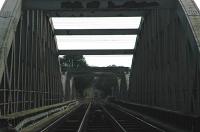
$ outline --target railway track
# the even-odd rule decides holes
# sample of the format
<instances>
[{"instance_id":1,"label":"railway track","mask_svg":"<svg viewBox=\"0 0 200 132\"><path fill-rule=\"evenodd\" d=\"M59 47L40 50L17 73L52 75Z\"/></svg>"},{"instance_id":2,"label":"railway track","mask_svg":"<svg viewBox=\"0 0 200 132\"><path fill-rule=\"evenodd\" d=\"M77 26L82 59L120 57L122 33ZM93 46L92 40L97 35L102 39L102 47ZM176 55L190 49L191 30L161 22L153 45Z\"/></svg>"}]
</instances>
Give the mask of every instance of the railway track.
<instances>
[{"instance_id":1,"label":"railway track","mask_svg":"<svg viewBox=\"0 0 200 132\"><path fill-rule=\"evenodd\" d=\"M49 132L164 132L164 131L144 121L125 111L120 110L113 107L109 105L105 105L105 106L98 104L92 104L86 105L88 104L83 104L69 115L65 116L60 119L56 121L42 131L44 132L48 131Z\"/></svg>"},{"instance_id":2,"label":"railway track","mask_svg":"<svg viewBox=\"0 0 200 132\"><path fill-rule=\"evenodd\" d=\"M121 127L123 132L163 132L165 131L161 129L146 122L129 113L125 111L120 110L113 107L107 105L104 109L110 116L110 117L114 119L117 124Z\"/></svg>"},{"instance_id":3,"label":"railway track","mask_svg":"<svg viewBox=\"0 0 200 132\"><path fill-rule=\"evenodd\" d=\"M84 128L83 132L113 132L114 129L115 131L115 132L119 131L120 132L116 125L115 124L109 116L107 116L105 112L101 106L97 105L93 105L91 108L87 123L86 127Z\"/></svg>"},{"instance_id":4,"label":"railway track","mask_svg":"<svg viewBox=\"0 0 200 132\"><path fill-rule=\"evenodd\" d=\"M60 118L51 124L41 131L42 132L76 132L78 130L81 123L82 119L83 118L88 107L88 105L81 105L81 106L69 114L66 115Z\"/></svg>"}]
</instances>

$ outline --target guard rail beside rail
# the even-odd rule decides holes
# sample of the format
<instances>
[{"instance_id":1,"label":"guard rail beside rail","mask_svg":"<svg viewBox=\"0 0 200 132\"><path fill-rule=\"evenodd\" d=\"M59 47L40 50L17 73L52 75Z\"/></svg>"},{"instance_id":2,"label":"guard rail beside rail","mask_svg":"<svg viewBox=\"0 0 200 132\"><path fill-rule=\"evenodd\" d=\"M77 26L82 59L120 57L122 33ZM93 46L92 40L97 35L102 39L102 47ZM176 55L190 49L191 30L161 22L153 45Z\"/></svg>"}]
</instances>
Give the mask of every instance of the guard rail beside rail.
<instances>
[{"instance_id":1,"label":"guard rail beside rail","mask_svg":"<svg viewBox=\"0 0 200 132\"><path fill-rule=\"evenodd\" d=\"M16 125L15 129L18 131L22 130L23 128L29 125L34 124L40 120L46 118L47 118L51 115L65 110L68 109L70 109L76 105L80 104L79 103L79 102L75 100L73 101L72 101L63 106L62 106L58 108L53 109L39 114L29 117L23 120Z\"/></svg>"}]
</instances>

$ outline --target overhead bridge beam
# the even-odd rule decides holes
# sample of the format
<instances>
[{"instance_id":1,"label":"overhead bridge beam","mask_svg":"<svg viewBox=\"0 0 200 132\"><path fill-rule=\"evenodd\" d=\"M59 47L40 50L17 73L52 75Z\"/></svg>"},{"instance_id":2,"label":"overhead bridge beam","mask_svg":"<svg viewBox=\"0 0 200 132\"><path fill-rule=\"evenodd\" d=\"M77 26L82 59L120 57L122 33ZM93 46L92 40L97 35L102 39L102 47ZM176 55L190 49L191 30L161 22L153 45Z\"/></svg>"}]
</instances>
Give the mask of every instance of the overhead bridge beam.
<instances>
[{"instance_id":1,"label":"overhead bridge beam","mask_svg":"<svg viewBox=\"0 0 200 132\"><path fill-rule=\"evenodd\" d=\"M25 0L23 3L23 9L46 10L45 11L51 15L49 16L54 17L90 17L88 16L95 17L103 17L110 16L114 17L114 16L118 17L123 16L141 16L145 15L146 11L150 11L152 9L156 7L159 7L160 3L160 0L132 0L134 1L126 0L76 0Z\"/></svg>"},{"instance_id":2,"label":"overhead bridge beam","mask_svg":"<svg viewBox=\"0 0 200 132\"><path fill-rule=\"evenodd\" d=\"M130 71L130 68L128 67L89 67L85 68L77 68L79 69L75 68L66 68L71 72L116 72L117 73L126 72Z\"/></svg>"},{"instance_id":3,"label":"overhead bridge beam","mask_svg":"<svg viewBox=\"0 0 200 132\"><path fill-rule=\"evenodd\" d=\"M71 9L65 9L63 10L50 10L46 11L48 16L51 17L139 17L144 16L148 11L149 13L150 9L75 9L77 10Z\"/></svg>"},{"instance_id":4,"label":"overhead bridge beam","mask_svg":"<svg viewBox=\"0 0 200 132\"><path fill-rule=\"evenodd\" d=\"M133 55L134 50L130 49L122 49L116 50L110 49L112 50L59 50L58 53L60 55Z\"/></svg>"},{"instance_id":5,"label":"overhead bridge beam","mask_svg":"<svg viewBox=\"0 0 200 132\"><path fill-rule=\"evenodd\" d=\"M55 35L134 35L138 34L139 30L137 29L57 29L54 31Z\"/></svg>"}]
</instances>

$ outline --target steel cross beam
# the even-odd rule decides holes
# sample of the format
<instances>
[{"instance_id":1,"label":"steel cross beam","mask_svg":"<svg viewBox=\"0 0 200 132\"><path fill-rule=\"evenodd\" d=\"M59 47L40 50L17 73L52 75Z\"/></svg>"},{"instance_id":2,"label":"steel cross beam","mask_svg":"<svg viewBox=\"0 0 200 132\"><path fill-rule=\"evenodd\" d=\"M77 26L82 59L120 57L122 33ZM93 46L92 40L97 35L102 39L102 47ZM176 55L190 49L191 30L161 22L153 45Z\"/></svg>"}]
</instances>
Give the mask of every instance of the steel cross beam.
<instances>
[{"instance_id":1,"label":"steel cross beam","mask_svg":"<svg viewBox=\"0 0 200 132\"><path fill-rule=\"evenodd\" d=\"M130 70L130 68L128 67L94 67L80 68L76 69L78 68L67 68L63 67L64 70L72 72L73 73L74 72L78 73L76 72L108 72L121 73L124 72L122 73L126 72L129 72Z\"/></svg>"},{"instance_id":2,"label":"steel cross beam","mask_svg":"<svg viewBox=\"0 0 200 132\"><path fill-rule=\"evenodd\" d=\"M55 35L135 35L139 33L139 29L57 29L54 31Z\"/></svg>"},{"instance_id":3,"label":"steel cross beam","mask_svg":"<svg viewBox=\"0 0 200 132\"><path fill-rule=\"evenodd\" d=\"M73 73L73 77L80 77L93 76L100 76L98 77L102 76L104 77L107 76L112 76L116 77L117 75L115 73L111 72L76 72L78 73Z\"/></svg>"},{"instance_id":4,"label":"steel cross beam","mask_svg":"<svg viewBox=\"0 0 200 132\"><path fill-rule=\"evenodd\" d=\"M24 0L23 3L24 8L27 9L27 8L32 9L51 10L56 10L73 9L114 9L118 8L121 9L137 8L141 9L148 8L156 7L160 6L160 0Z\"/></svg>"},{"instance_id":5,"label":"steel cross beam","mask_svg":"<svg viewBox=\"0 0 200 132\"><path fill-rule=\"evenodd\" d=\"M134 50L130 49L120 49L118 50L110 49L108 50L60 50L58 51L58 55L133 55Z\"/></svg>"},{"instance_id":6,"label":"steel cross beam","mask_svg":"<svg viewBox=\"0 0 200 132\"><path fill-rule=\"evenodd\" d=\"M49 17L137 17L144 16L148 11L149 13L150 9L74 9L66 9L62 10L47 10L46 12Z\"/></svg>"},{"instance_id":7,"label":"steel cross beam","mask_svg":"<svg viewBox=\"0 0 200 132\"><path fill-rule=\"evenodd\" d=\"M153 8L157 8L161 6L160 0L24 0L23 5L23 9L43 10L47 13L49 17L114 17L114 16L118 17L122 16L126 17L131 16L144 16L146 12L147 12Z\"/></svg>"}]
</instances>

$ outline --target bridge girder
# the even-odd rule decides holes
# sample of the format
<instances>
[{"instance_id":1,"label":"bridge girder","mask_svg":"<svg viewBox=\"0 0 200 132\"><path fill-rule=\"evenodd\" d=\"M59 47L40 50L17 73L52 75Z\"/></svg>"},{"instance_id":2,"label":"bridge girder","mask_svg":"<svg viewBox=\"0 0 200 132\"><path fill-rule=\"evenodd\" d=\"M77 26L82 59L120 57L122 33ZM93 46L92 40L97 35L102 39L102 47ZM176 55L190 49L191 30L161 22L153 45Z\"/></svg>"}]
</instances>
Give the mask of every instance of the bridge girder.
<instances>
[{"instance_id":1,"label":"bridge girder","mask_svg":"<svg viewBox=\"0 0 200 132\"><path fill-rule=\"evenodd\" d=\"M0 98L0 115L7 115L11 113L28 110L30 109L58 103L62 101L62 87L61 80L59 63L57 55L57 51L56 42L54 37L52 25L49 19L44 11L38 10L23 10L21 0L6 0L4 5L0 13Z\"/></svg>"},{"instance_id":2,"label":"bridge girder","mask_svg":"<svg viewBox=\"0 0 200 132\"><path fill-rule=\"evenodd\" d=\"M119 49L113 50L115 49L111 49L109 50L59 50L58 54L61 55L133 55L134 51L135 50L129 49Z\"/></svg>"},{"instance_id":3,"label":"bridge girder","mask_svg":"<svg viewBox=\"0 0 200 132\"><path fill-rule=\"evenodd\" d=\"M155 106L177 111L185 112L195 114L199 114L200 108L200 86L199 82L200 72L199 52L200 48L200 13L193 0L94 0L27 0L23 0L23 5L21 5L21 0L7 0L0 14L0 49L0 81L1 85L0 90L2 97L0 105L2 114L7 114L32 108L52 104L61 101L61 92L57 87L61 87L59 70L57 56L57 48L55 42L52 26L49 21L49 17L84 17L133 16L143 16L143 22L137 40L132 70L130 89L130 99L134 102L151 106ZM70 54L70 51L64 51L63 54ZM93 51L89 54L98 54ZM132 2L131 5L126 3ZM104 54L108 54L107 50Z\"/></svg>"},{"instance_id":4,"label":"bridge girder","mask_svg":"<svg viewBox=\"0 0 200 132\"><path fill-rule=\"evenodd\" d=\"M161 10L157 9L151 11L148 15L144 16L141 26L141 32L139 33L134 52L134 59L132 67L130 87L130 94L129 98L132 98L133 102L150 106L155 106L175 111L186 112L195 114L199 114L200 106L199 100L200 96L196 94L200 91L199 79L200 73L200 30L199 26L200 22L200 12L198 8L195 4L193 0L176 0L176 8L172 9ZM192 91L199 91L197 92L189 93Z\"/></svg>"},{"instance_id":5,"label":"bridge girder","mask_svg":"<svg viewBox=\"0 0 200 132\"><path fill-rule=\"evenodd\" d=\"M139 29L55 29L54 33L56 34L54 35L137 35L139 33Z\"/></svg>"},{"instance_id":6,"label":"bridge girder","mask_svg":"<svg viewBox=\"0 0 200 132\"><path fill-rule=\"evenodd\" d=\"M156 7L160 6L161 2L160 0L24 0L23 3L23 7L26 9L34 9L51 10L55 10L72 9L109 9L130 8L143 8Z\"/></svg>"},{"instance_id":7,"label":"bridge girder","mask_svg":"<svg viewBox=\"0 0 200 132\"><path fill-rule=\"evenodd\" d=\"M49 17L134 17L132 16L137 17L143 16L151 9L144 9L146 10L140 9L76 9L75 11L72 9L66 9L62 11L60 11L50 10L46 11Z\"/></svg>"},{"instance_id":8,"label":"bridge girder","mask_svg":"<svg viewBox=\"0 0 200 132\"><path fill-rule=\"evenodd\" d=\"M78 68L73 68L67 69L65 70L72 72L111 72L118 73L127 72L125 73L130 72L130 68L128 67L88 67L86 68L80 68L76 69Z\"/></svg>"},{"instance_id":9,"label":"bridge girder","mask_svg":"<svg viewBox=\"0 0 200 132\"><path fill-rule=\"evenodd\" d=\"M83 0L32 0L24 0L23 4L23 8L26 9L30 9L45 10L48 14L49 17L112 17L116 16L120 17L139 16L143 16L150 10L154 8L172 8L174 4L173 5L174 1L172 0Z\"/></svg>"}]
</instances>

